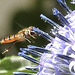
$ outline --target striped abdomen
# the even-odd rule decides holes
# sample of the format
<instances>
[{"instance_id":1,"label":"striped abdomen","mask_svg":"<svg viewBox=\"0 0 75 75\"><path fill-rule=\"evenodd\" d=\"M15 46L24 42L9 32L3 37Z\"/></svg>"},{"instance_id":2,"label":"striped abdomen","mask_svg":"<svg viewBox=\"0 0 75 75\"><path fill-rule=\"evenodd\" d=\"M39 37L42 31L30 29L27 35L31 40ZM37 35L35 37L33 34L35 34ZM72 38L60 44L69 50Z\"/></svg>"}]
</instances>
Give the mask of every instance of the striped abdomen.
<instances>
[{"instance_id":1,"label":"striped abdomen","mask_svg":"<svg viewBox=\"0 0 75 75\"><path fill-rule=\"evenodd\" d=\"M17 33L16 35L11 35L4 38L0 41L2 43L7 43L11 42L16 41L17 37Z\"/></svg>"}]
</instances>

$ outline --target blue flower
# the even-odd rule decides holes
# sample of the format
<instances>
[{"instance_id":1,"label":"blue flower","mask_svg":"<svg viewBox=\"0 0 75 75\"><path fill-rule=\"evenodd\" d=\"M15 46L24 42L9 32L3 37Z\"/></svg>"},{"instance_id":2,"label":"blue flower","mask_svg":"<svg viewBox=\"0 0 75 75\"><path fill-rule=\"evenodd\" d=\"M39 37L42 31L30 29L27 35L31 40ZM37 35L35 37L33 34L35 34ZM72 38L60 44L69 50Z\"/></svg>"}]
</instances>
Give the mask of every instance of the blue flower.
<instances>
[{"instance_id":1,"label":"blue flower","mask_svg":"<svg viewBox=\"0 0 75 75\"><path fill-rule=\"evenodd\" d=\"M73 0L69 3L74 4L75 4L75 0Z\"/></svg>"},{"instance_id":2,"label":"blue flower","mask_svg":"<svg viewBox=\"0 0 75 75\"><path fill-rule=\"evenodd\" d=\"M56 23L50 19L45 16L46 15L41 14L40 17L46 22L53 26L53 29L51 29L50 33L52 33L53 37L48 34L49 33L44 32L41 30L35 27L34 26L33 31L35 31L39 36L43 36L45 38L50 42L45 48L41 47L33 46L34 45L29 45L28 48L21 48L19 49L23 52L19 52L19 54L17 54L39 65L37 68L38 69L36 74L39 75L75 75L75 10L73 11L70 9L69 8L66 4L65 0L64 1L64 2L61 0L57 0L59 3L64 9L67 13L67 15L65 16L62 15L61 12L59 12L56 8L52 9L53 13L53 15L54 15L61 21L62 25L60 25ZM26 53L27 53L38 56L39 58L40 56L40 61L37 60L25 54Z\"/></svg>"}]
</instances>

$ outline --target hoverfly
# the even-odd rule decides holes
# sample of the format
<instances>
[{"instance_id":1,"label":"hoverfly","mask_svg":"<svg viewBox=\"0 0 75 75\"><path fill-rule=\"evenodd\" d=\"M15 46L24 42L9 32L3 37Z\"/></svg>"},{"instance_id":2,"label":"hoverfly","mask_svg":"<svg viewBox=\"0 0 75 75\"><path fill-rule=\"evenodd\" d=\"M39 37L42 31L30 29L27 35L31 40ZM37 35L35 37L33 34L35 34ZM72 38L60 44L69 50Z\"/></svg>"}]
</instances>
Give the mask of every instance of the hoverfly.
<instances>
[{"instance_id":1,"label":"hoverfly","mask_svg":"<svg viewBox=\"0 0 75 75\"><path fill-rule=\"evenodd\" d=\"M35 39L35 37L37 35L36 32L35 32L32 30L33 29L33 26L30 26L31 27L25 28L19 31L17 34L8 36L2 39L2 40L0 41L2 45L2 43L10 43L10 42L14 42L12 46L8 48L2 54L3 54L9 51L8 50L13 47L13 45L18 42L22 41L27 40L29 43L31 43L30 38L31 37ZM15 41L15 42L14 42Z\"/></svg>"}]
</instances>

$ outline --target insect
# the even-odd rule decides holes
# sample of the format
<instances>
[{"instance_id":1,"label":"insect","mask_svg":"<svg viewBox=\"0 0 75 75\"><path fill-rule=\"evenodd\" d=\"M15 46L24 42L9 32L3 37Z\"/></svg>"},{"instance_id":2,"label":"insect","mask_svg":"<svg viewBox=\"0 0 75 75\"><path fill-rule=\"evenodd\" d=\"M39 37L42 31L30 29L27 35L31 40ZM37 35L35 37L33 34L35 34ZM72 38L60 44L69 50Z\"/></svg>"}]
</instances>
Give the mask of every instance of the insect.
<instances>
[{"instance_id":1,"label":"insect","mask_svg":"<svg viewBox=\"0 0 75 75\"><path fill-rule=\"evenodd\" d=\"M37 35L36 32L33 31L32 29L33 29L33 26L30 26L31 27L25 28L19 31L17 34L8 36L2 39L0 42L1 42L1 45L2 43L10 43L10 42L14 42L12 46L8 48L2 54L4 54L5 53L8 52L9 49L12 48L14 44L21 41L27 40L29 43L31 43L30 39L31 40L30 37L31 37L35 39L35 37ZM15 42L14 42L15 41Z\"/></svg>"}]
</instances>

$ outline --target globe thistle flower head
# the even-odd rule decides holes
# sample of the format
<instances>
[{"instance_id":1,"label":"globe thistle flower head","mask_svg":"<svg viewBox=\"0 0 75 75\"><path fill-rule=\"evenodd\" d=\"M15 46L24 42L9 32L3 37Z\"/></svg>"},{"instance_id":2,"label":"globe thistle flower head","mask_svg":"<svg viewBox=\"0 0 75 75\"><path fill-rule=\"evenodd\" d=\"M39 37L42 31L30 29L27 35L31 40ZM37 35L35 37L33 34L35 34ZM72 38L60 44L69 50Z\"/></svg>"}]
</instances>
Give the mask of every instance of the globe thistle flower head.
<instances>
[{"instance_id":1,"label":"globe thistle flower head","mask_svg":"<svg viewBox=\"0 0 75 75\"><path fill-rule=\"evenodd\" d=\"M33 32L34 31L40 36L42 36L47 39L50 43L48 44L47 45L44 49L44 47L39 47L31 45L28 45L28 48L21 48L19 49L23 52L20 52L17 54L39 65L38 68L37 75L75 75L75 10L73 11L70 9L69 8L66 3L65 0L64 1L62 0L57 0L59 3L64 9L67 13L67 15L66 16L62 15L60 11L57 10L59 9L54 8L53 10L52 8L53 14L54 15L61 21L62 25L60 25L48 18L45 15L41 14L40 16L43 20L53 26L53 30L52 28L50 32L53 36L51 36L47 33L35 27L33 28ZM26 53L38 56L39 58L40 56L40 61L37 60L25 54Z\"/></svg>"},{"instance_id":2,"label":"globe thistle flower head","mask_svg":"<svg viewBox=\"0 0 75 75\"><path fill-rule=\"evenodd\" d=\"M71 0L70 4L71 2L71 4L75 4L75 0Z\"/></svg>"},{"instance_id":3,"label":"globe thistle flower head","mask_svg":"<svg viewBox=\"0 0 75 75\"><path fill-rule=\"evenodd\" d=\"M54 22L53 24L54 24L53 28L55 29L51 29L51 33L56 37L52 40L54 42L52 42L46 46L46 49L50 50L52 52L48 53L44 53L41 58L40 61L40 65L41 63L40 68L42 64L43 65L42 68L42 69L39 73L39 75L62 75L66 74L68 75L75 74L74 67L74 63L75 63L74 59L75 55L75 47L74 49L75 43L74 45L75 38L74 40L75 34L74 36L75 32L74 34L75 31L74 26L75 12L70 10L65 3L61 0L57 0L59 3L65 10L68 14L69 15L63 16L55 7L53 10L53 15L56 15L61 22L62 22L62 26L59 25ZM42 15L40 15L41 18L47 22L52 25L51 23L52 23L49 19Z\"/></svg>"}]
</instances>

